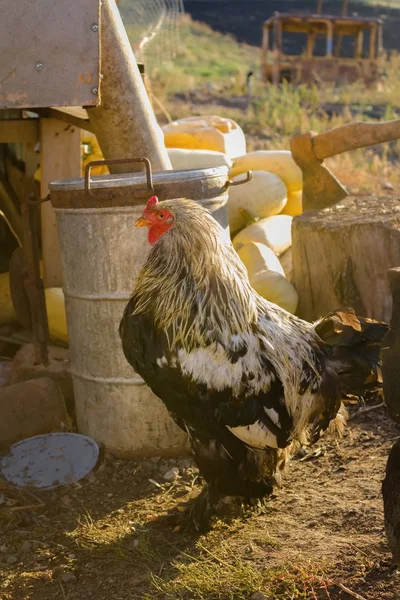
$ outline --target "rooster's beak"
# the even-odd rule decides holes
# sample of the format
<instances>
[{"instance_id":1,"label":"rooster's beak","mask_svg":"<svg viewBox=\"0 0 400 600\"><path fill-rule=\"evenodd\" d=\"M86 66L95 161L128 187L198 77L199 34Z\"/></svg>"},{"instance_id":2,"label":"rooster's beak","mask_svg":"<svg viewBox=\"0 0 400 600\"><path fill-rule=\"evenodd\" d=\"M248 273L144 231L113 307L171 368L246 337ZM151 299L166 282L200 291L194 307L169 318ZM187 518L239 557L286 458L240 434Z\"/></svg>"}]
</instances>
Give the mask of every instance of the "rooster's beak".
<instances>
[{"instance_id":1,"label":"rooster's beak","mask_svg":"<svg viewBox=\"0 0 400 600\"><path fill-rule=\"evenodd\" d=\"M149 226L150 224L150 223L146 218L142 216L137 219L135 223L135 227L142 227Z\"/></svg>"}]
</instances>

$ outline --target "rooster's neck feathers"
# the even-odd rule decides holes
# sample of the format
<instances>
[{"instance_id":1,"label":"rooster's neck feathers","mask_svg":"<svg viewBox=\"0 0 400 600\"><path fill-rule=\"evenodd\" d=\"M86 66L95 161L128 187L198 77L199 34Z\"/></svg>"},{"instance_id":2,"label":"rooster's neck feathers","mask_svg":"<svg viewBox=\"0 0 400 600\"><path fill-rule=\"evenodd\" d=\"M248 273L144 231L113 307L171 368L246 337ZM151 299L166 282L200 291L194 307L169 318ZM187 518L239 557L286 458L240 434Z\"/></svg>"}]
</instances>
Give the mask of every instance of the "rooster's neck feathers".
<instances>
[{"instance_id":1,"label":"rooster's neck feathers","mask_svg":"<svg viewBox=\"0 0 400 600\"><path fill-rule=\"evenodd\" d=\"M171 345L178 343L189 350L193 344L201 345L207 337L207 332L218 329L221 336L232 335L250 330L251 326L257 322L257 302L254 292L250 286L245 268L231 245L223 240L223 230L207 211L190 201L182 200L182 209L177 211L175 203L175 224L152 248L138 279L134 295L135 299L135 315L151 311L156 326L169 332ZM188 219L185 209L189 203L190 219ZM164 202L166 210L169 202Z\"/></svg>"}]
</instances>

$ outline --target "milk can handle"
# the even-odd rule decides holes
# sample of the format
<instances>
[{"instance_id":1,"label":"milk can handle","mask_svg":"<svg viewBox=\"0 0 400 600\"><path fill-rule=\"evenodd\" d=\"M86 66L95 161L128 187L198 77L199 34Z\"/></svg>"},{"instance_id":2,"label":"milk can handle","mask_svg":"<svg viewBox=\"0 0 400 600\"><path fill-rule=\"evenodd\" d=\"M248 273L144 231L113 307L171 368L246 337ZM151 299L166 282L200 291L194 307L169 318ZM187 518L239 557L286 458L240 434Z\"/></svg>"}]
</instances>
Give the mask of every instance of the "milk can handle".
<instances>
[{"instance_id":1,"label":"milk can handle","mask_svg":"<svg viewBox=\"0 0 400 600\"><path fill-rule=\"evenodd\" d=\"M87 164L85 168L85 180L84 184L85 188L85 193L92 193L90 190L91 188L90 171L93 166L104 166L122 164L137 163L139 162L144 164L146 172L147 188L150 194L154 194L154 191L152 177L152 171L151 164L148 158L144 157L135 157L133 158L107 159L92 161Z\"/></svg>"},{"instance_id":2,"label":"milk can handle","mask_svg":"<svg viewBox=\"0 0 400 600\"><path fill-rule=\"evenodd\" d=\"M249 182L252 178L253 174L251 170L249 170L248 172L247 170L246 177L243 179L242 179L235 181L228 179L225 185L226 189L232 186L235 186L243 184Z\"/></svg>"}]
</instances>

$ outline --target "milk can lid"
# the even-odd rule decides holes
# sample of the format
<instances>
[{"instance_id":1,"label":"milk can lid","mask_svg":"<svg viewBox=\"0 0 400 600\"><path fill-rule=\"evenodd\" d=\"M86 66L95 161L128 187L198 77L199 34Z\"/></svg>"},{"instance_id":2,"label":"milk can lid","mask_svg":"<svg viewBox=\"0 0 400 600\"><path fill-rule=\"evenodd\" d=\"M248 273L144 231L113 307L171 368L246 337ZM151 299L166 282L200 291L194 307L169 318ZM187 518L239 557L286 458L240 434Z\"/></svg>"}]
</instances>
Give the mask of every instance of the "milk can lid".
<instances>
[{"instance_id":1,"label":"milk can lid","mask_svg":"<svg viewBox=\"0 0 400 600\"><path fill-rule=\"evenodd\" d=\"M145 158L119 159L103 161L94 161L85 166L85 177L55 181L49 183L50 199L54 208L59 209L71 209L101 208L141 204L152 195L157 195L160 200L184 197L196 200L218 197L226 193L230 183L228 177L228 167L224 165L215 167L181 170L165 170L152 172L150 161ZM97 165L113 165L140 161L145 169L145 173L124 173L91 177L90 170Z\"/></svg>"},{"instance_id":2,"label":"milk can lid","mask_svg":"<svg viewBox=\"0 0 400 600\"><path fill-rule=\"evenodd\" d=\"M223 166L194 169L180 170L170 170L156 171L152 172L152 180L153 184L169 184L172 186L182 182L194 182L217 177L227 177L229 167ZM91 177L89 189L93 190L105 188L113 188L128 187L133 188L132 192L137 187L141 192L147 184L147 178L145 173L124 173L122 174L110 174ZM85 190L85 177L52 181L49 185L50 191L81 191Z\"/></svg>"}]
</instances>

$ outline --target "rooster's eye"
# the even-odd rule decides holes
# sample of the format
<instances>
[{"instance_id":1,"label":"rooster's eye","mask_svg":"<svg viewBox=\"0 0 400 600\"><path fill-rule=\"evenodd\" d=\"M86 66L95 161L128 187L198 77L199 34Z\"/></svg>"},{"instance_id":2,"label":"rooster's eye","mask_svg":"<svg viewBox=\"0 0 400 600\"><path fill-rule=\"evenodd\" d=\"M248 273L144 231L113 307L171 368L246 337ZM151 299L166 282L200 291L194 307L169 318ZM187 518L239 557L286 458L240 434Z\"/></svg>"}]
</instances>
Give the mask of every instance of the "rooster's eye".
<instances>
[{"instance_id":1,"label":"rooster's eye","mask_svg":"<svg viewBox=\"0 0 400 600\"><path fill-rule=\"evenodd\" d=\"M159 212L161 213L158 213L157 217L159 220L163 220L165 215L163 212Z\"/></svg>"}]
</instances>

